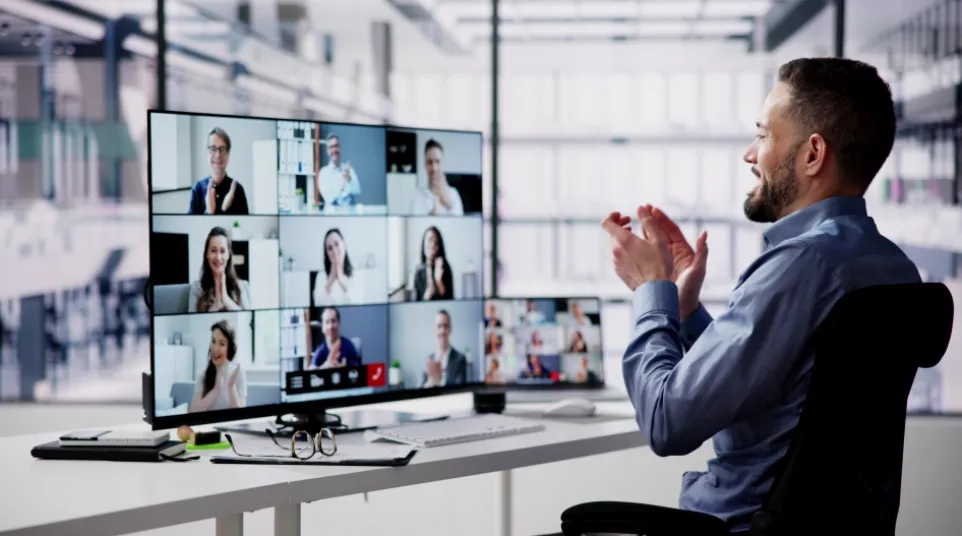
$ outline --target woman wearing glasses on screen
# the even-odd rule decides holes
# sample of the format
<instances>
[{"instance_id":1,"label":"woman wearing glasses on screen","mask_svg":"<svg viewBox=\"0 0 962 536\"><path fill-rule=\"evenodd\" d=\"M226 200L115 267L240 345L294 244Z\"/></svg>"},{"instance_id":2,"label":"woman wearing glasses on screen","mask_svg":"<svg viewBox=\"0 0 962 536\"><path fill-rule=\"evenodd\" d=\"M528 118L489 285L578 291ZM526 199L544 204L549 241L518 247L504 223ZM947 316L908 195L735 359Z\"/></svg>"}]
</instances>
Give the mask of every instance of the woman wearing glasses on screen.
<instances>
[{"instance_id":1,"label":"woman wearing glasses on screen","mask_svg":"<svg viewBox=\"0 0 962 536\"><path fill-rule=\"evenodd\" d=\"M247 390L246 377L243 369L239 363L233 363L237 350L235 331L225 319L212 325L208 356L209 360L203 376L198 378L194 395L189 407L189 412L203 412L237 408L246 406Z\"/></svg>"},{"instance_id":2,"label":"woman wearing glasses on screen","mask_svg":"<svg viewBox=\"0 0 962 536\"><path fill-rule=\"evenodd\" d=\"M453 278L450 266L447 261L443 239L437 227L432 226L427 229L422 237L420 263L416 271L414 279L415 301L450 300L454 298L453 287Z\"/></svg>"},{"instance_id":3,"label":"woman wearing glasses on screen","mask_svg":"<svg viewBox=\"0 0 962 536\"><path fill-rule=\"evenodd\" d=\"M326 277L322 280L319 276L314 289L313 298L315 306L354 304L362 303L364 298L364 285L362 277L355 277L354 268L347 250L343 235L339 229L331 228L324 236L324 272Z\"/></svg>"},{"instance_id":4,"label":"woman wearing glasses on screen","mask_svg":"<svg viewBox=\"0 0 962 536\"><path fill-rule=\"evenodd\" d=\"M188 304L188 312L205 312L238 311L250 308L250 292L248 282L237 278L233 262L232 244L225 228L215 227L210 232L205 240L204 257L199 280L191 283Z\"/></svg>"}]
</instances>

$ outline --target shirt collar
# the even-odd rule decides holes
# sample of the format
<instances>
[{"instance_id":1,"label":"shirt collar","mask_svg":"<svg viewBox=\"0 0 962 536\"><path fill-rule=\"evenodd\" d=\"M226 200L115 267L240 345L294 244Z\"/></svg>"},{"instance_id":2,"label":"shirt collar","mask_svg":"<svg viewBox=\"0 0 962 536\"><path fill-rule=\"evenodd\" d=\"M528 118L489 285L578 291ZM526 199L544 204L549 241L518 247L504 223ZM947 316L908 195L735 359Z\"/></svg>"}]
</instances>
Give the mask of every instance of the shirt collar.
<instances>
[{"instance_id":1,"label":"shirt collar","mask_svg":"<svg viewBox=\"0 0 962 536\"><path fill-rule=\"evenodd\" d=\"M443 371L447 366L451 352L450 344L446 351L441 355L435 354L435 359L441 363Z\"/></svg>"},{"instance_id":2,"label":"shirt collar","mask_svg":"<svg viewBox=\"0 0 962 536\"><path fill-rule=\"evenodd\" d=\"M826 199L805 207L782 218L770 226L763 234L767 248L775 247L785 241L803 234L826 220L841 216L858 216L867 217L866 203L863 197L856 196L839 196Z\"/></svg>"}]
</instances>

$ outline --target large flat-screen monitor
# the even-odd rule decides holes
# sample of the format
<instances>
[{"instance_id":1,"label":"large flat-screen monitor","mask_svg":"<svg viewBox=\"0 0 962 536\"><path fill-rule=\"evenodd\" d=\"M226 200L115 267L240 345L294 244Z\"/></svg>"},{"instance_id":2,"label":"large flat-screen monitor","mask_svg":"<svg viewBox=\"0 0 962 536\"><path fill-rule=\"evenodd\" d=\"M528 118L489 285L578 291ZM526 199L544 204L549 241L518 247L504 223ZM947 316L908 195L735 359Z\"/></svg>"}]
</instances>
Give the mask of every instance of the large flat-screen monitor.
<instances>
[{"instance_id":1,"label":"large flat-screen monitor","mask_svg":"<svg viewBox=\"0 0 962 536\"><path fill-rule=\"evenodd\" d=\"M509 385L513 387L545 388L564 387L604 388L604 369L601 330L600 299L596 298L556 298L486 299L484 324L485 383L491 385Z\"/></svg>"},{"instance_id":2,"label":"large flat-screen monitor","mask_svg":"<svg viewBox=\"0 0 962 536\"><path fill-rule=\"evenodd\" d=\"M482 140L481 133L150 111L149 116L150 264L151 276L153 414L146 417L157 428L303 412L451 392L484 383L483 335L481 178Z\"/></svg>"}]
</instances>

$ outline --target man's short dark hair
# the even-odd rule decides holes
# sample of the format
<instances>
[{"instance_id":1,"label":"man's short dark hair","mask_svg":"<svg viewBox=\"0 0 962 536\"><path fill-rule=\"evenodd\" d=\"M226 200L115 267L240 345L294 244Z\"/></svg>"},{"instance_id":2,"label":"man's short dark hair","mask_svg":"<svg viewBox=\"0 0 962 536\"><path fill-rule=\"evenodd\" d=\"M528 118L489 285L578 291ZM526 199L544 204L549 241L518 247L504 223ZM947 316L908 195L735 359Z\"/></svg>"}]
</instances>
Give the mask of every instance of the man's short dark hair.
<instances>
[{"instance_id":1,"label":"man's short dark hair","mask_svg":"<svg viewBox=\"0 0 962 536\"><path fill-rule=\"evenodd\" d=\"M323 317L324 312L328 310L331 310L335 312L335 316L339 323L341 319L339 311L337 308L330 306L325 306L321 311L321 317Z\"/></svg>"},{"instance_id":2,"label":"man's short dark hair","mask_svg":"<svg viewBox=\"0 0 962 536\"><path fill-rule=\"evenodd\" d=\"M781 66L778 72L778 81L791 88L792 98L789 115L805 131L804 136L819 133L835 153L842 178L866 190L889 156L893 147L896 129L896 117L890 86L880 77L876 68L863 62L840 58L804 58L791 61Z\"/></svg>"},{"instance_id":3,"label":"man's short dark hair","mask_svg":"<svg viewBox=\"0 0 962 536\"><path fill-rule=\"evenodd\" d=\"M449 324L449 328L452 323L452 319L450 313L445 309L440 309L438 312L439 315L444 315L447 319Z\"/></svg>"},{"instance_id":4,"label":"man's short dark hair","mask_svg":"<svg viewBox=\"0 0 962 536\"><path fill-rule=\"evenodd\" d=\"M208 135L208 141L210 137L215 135L221 138L224 142L228 153L230 152L231 148L231 140L229 136L225 130L218 126L214 126L210 131Z\"/></svg>"},{"instance_id":5,"label":"man's short dark hair","mask_svg":"<svg viewBox=\"0 0 962 536\"><path fill-rule=\"evenodd\" d=\"M425 145L425 153L426 153L433 148L436 148L443 153L444 151L443 146L439 142L434 139L429 139Z\"/></svg>"},{"instance_id":6,"label":"man's short dark hair","mask_svg":"<svg viewBox=\"0 0 962 536\"><path fill-rule=\"evenodd\" d=\"M339 138L336 134L332 133L326 137L326 140L328 143L332 140L337 140L339 143Z\"/></svg>"}]
</instances>

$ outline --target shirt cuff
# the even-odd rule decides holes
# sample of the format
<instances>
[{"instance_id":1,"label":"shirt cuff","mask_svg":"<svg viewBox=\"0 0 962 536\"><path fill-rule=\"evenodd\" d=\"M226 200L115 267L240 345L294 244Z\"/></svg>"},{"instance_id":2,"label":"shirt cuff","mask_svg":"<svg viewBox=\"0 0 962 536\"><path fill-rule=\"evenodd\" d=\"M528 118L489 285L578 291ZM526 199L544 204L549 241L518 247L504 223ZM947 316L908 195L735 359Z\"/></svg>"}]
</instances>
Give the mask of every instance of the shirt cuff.
<instances>
[{"instance_id":1,"label":"shirt cuff","mask_svg":"<svg viewBox=\"0 0 962 536\"><path fill-rule=\"evenodd\" d=\"M637 323L641 317L655 311L666 312L678 322L680 315L680 310L677 287L673 282L665 280L657 280L644 283L635 290L633 296L633 304L636 322Z\"/></svg>"},{"instance_id":2,"label":"shirt cuff","mask_svg":"<svg viewBox=\"0 0 962 536\"><path fill-rule=\"evenodd\" d=\"M699 304L699 306L682 324L682 328L687 332L700 335L708 326L712 322L712 318L703 305Z\"/></svg>"}]
</instances>

